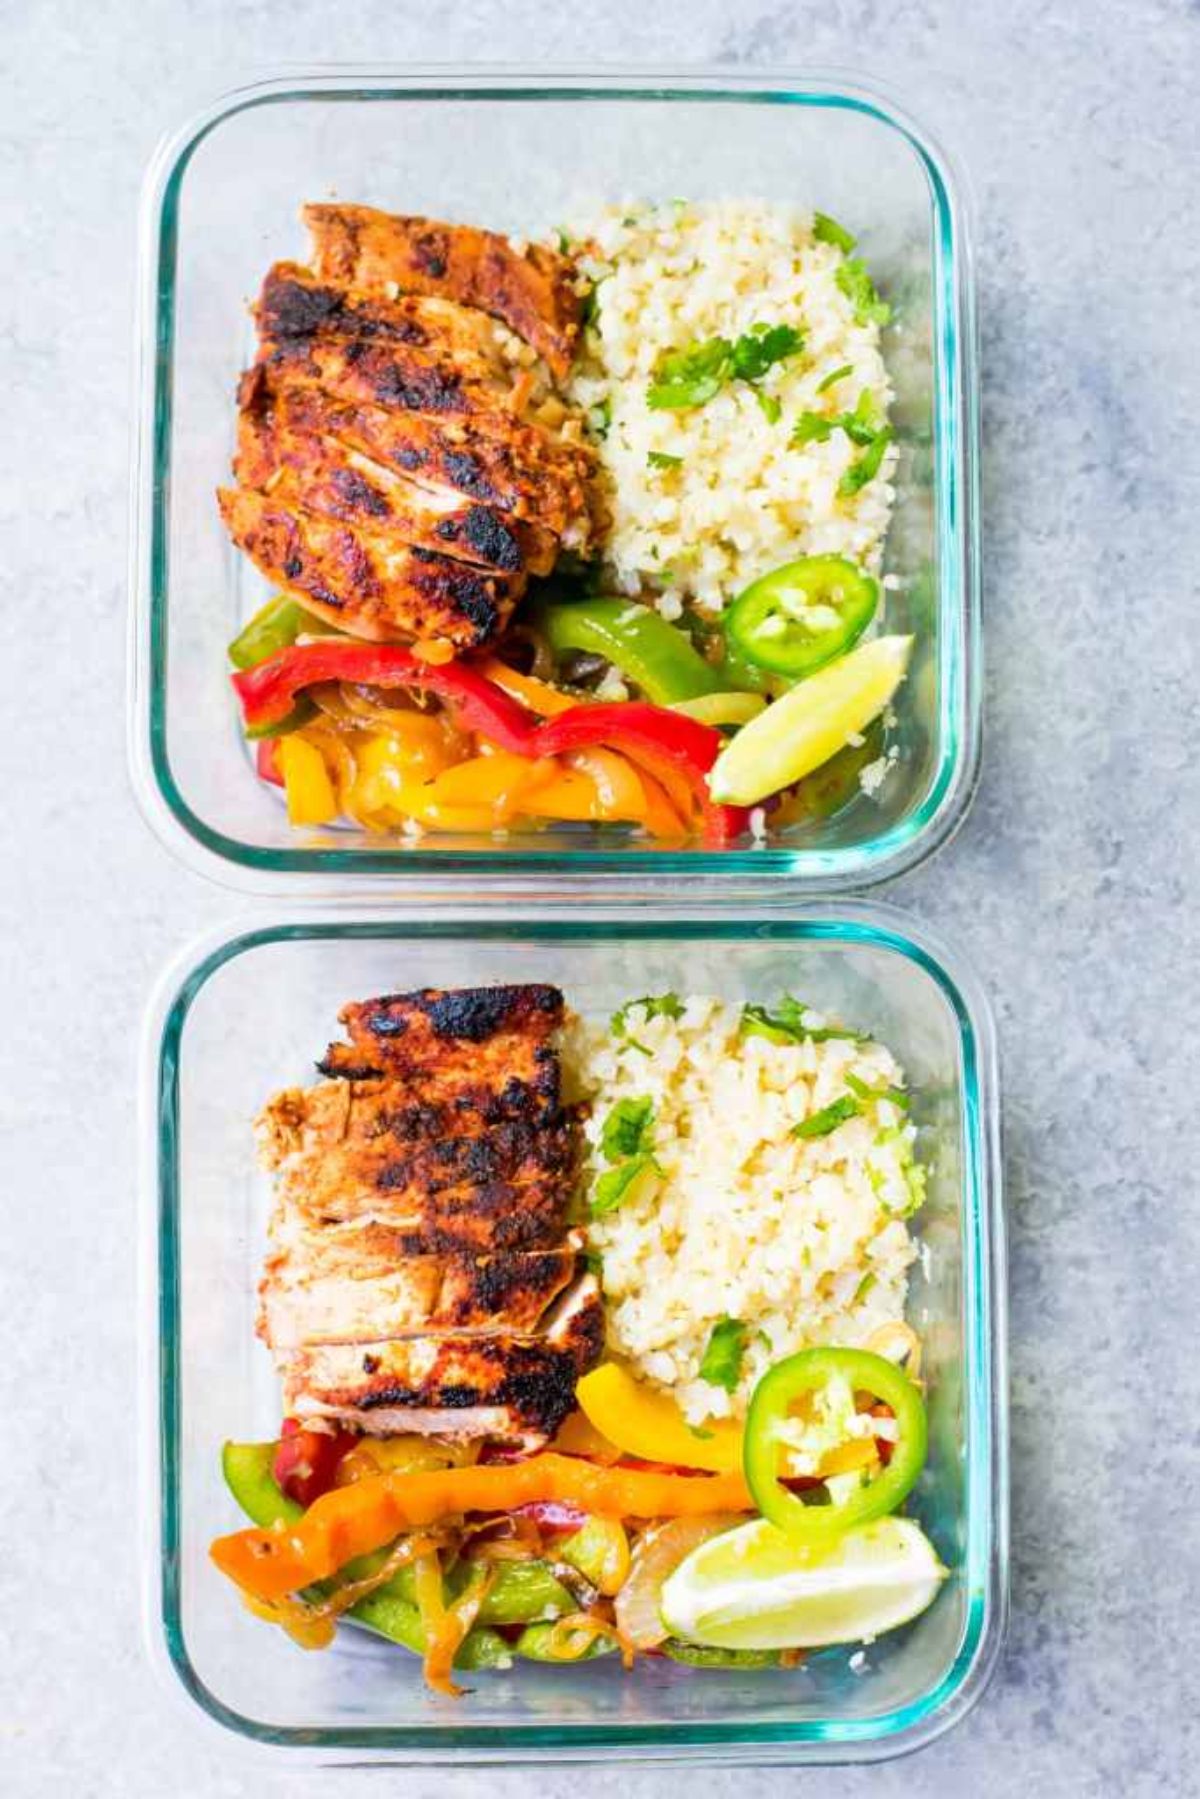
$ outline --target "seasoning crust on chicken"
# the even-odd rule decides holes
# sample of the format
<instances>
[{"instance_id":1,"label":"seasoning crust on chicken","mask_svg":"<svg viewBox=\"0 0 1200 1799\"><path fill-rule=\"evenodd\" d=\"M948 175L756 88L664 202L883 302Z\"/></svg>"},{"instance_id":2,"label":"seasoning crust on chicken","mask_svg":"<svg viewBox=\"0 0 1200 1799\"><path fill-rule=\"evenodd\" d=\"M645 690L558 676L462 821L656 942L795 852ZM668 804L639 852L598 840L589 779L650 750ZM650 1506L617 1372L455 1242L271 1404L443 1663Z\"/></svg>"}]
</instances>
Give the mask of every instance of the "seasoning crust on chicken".
<instances>
[{"instance_id":1,"label":"seasoning crust on chicken","mask_svg":"<svg viewBox=\"0 0 1200 1799\"><path fill-rule=\"evenodd\" d=\"M488 1435L529 1449L547 1440L570 1408L575 1381L598 1359L603 1342L603 1307L595 1280L580 1268L581 1237L568 1225L579 1151L575 1121L562 1102L557 1035L564 1021L563 995L553 986L528 985L390 995L349 1006L340 1014L349 1040L331 1045L319 1065L322 1082L276 1095L259 1119L260 1154L276 1178L276 1206L261 1294L259 1330L276 1355L290 1416L335 1419L370 1432L431 1431L461 1437Z\"/></svg>"}]
</instances>

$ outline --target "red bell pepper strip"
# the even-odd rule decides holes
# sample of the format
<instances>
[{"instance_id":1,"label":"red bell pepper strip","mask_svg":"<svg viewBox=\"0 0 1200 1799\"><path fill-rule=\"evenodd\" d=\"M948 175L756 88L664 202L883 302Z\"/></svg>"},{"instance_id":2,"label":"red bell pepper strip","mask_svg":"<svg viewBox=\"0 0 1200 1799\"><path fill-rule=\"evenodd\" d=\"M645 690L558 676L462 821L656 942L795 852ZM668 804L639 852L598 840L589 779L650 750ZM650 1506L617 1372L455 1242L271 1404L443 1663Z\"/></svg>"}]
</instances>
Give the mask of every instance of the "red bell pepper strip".
<instances>
[{"instance_id":1,"label":"red bell pepper strip","mask_svg":"<svg viewBox=\"0 0 1200 1799\"><path fill-rule=\"evenodd\" d=\"M255 744L255 766L259 778L265 782L282 787L285 783L278 760L279 746L279 738L260 738Z\"/></svg>"},{"instance_id":2,"label":"red bell pepper strip","mask_svg":"<svg viewBox=\"0 0 1200 1799\"><path fill-rule=\"evenodd\" d=\"M334 679L381 687L404 686L432 693L449 703L459 724L512 754L537 759L605 745L650 761L668 762L687 780L709 842L728 843L746 827L746 809L713 802L705 779L724 743L717 730L685 715L644 702L581 704L544 722L534 719L522 706L476 670L458 662L430 665L399 645L370 645L332 639L288 648L250 668L231 675L249 729L263 730L287 716L302 688Z\"/></svg>"},{"instance_id":3,"label":"red bell pepper strip","mask_svg":"<svg viewBox=\"0 0 1200 1799\"><path fill-rule=\"evenodd\" d=\"M304 687L335 680L381 687L416 687L452 702L462 724L512 753L525 754L530 721L524 709L481 674L456 662L435 665L421 660L400 645L371 645L332 639L324 642L292 646L249 669L235 672L230 678L241 700L246 727L257 730L278 722L290 712L296 696Z\"/></svg>"}]
</instances>

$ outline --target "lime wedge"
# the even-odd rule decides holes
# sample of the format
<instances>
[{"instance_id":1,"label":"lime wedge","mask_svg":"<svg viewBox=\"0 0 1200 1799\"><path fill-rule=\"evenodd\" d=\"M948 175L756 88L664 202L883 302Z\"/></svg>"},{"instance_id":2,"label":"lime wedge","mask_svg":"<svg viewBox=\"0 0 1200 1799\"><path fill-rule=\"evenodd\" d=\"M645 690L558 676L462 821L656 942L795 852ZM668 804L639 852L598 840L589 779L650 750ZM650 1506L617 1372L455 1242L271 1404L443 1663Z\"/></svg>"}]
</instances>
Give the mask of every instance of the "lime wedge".
<instances>
[{"instance_id":1,"label":"lime wedge","mask_svg":"<svg viewBox=\"0 0 1200 1799\"><path fill-rule=\"evenodd\" d=\"M719 755L708 778L713 800L736 805L752 805L789 786L822 765L884 710L905 675L913 641L912 637L892 636L873 639L801 682L747 723Z\"/></svg>"},{"instance_id":2,"label":"lime wedge","mask_svg":"<svg viewBox=\"0 0 1200 1799\"><path fill-rule=\"evenodd\" d=\"M766 1519L756 1520L701 1544L664 1582L661 1604L662 1620L672 1635L705 1646L744 1650L815 1647L870 1639L913 1619L930 1605L947 1573L926 1536L912 1520L889 1516L848 1531L832 1550L806 1553Z\"/></svg>"}]
</instances>

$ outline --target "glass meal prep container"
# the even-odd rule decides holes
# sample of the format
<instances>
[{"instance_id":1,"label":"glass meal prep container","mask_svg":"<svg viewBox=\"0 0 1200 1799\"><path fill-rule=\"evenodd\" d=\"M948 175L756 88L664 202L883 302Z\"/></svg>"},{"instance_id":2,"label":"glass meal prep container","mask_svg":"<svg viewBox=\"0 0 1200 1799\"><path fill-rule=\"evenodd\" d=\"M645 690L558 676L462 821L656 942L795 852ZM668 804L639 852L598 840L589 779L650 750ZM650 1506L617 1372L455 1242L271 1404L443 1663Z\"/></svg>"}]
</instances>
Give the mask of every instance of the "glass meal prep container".
<instances>
[{"instance_id":1,"label":"glass meal prep container","mask_svg":"<svg viewBox=\"0 0 1200 1799\"><path fill-rule=\"evenodd\" d=\"M209 1717L245 1739L327 1759L512 1761L622 1756L801 1763L876 1759L923 1744L960 1718L984 1688L1004 1635L1007 1570L1007 1462L1003 1254L995 1045L987 1001L958 956L892 909L848 903L784 918L763 908L735 922L649 914L625 923L608 908L498 922L479 905L474 918L436 924L378 911L350 918L336 907L294 922L255 924L195 946L165 975L148 1019L143 1073L145 1598L155 1663ZM410 987L533 981L558 983L575 1009L605 1017L632 995L672 988L770 1004L786 990L881 1038L905 1065L929 1178L927 1203L913 1222L923 1252L912 1268L908 1315L923 1339L930 1408L930 1458L909 1504L951 1573L930 1611L854 1656L854 1646L816 1652L797 1670L712 1670L641 1659L630 1674L613 1657L572 1667L523 1664L466 1677L470 1696L453 1702L426 1689L418 1658L349 1626L325 1653L306 1653L252 1616L207 1558L210 1539L241 1521L220 1474L221 1443L275 1437L281 1412L277 1376L253 1328L271 1188L256 1166L250 1121L273 1090L312 1079L312 1063L346 1001Z\"/></svg>"},{"instance_id":2,"label":"glass meal prep container","mask_svg":"<svg viewBox=\"0 0 1200 1799\"><path fill-rule=\"evenodd\" d=\"M970 248L960 188L940 149L892 102L834 80L733 75L567 75L366 70L291 75L237 91L192 120L160 151L147 180L142 234L140 390L133 570L132 761L145 812L166 842L196 868L241 887L338 898L367 884L412 890L471 876L472 888L539 886L597 874L627 886L660 877L784 879L813 892L862 886L908 868L949 836L970 801L978 757L980 670L976 470L977 394ZM893 415L900 455L885 567L901 584L888 594L886 630L915 634L913 664L895 702L897 763L875 796L856 790L836 814L787 827L769 844L659 849L625 827L564 825L483 836L378 837L356 827L291 828L279 793L256 779L229 685L226 645L271 589L225 536L213 492L227 478L235 434L235 383L253 348L247 305L272 260L304 255L301 202L335 197L532 235L596 201L679 195L807 202L849 222L895 317L882 346L897 394Z\"/></svg>"}]
</instances>

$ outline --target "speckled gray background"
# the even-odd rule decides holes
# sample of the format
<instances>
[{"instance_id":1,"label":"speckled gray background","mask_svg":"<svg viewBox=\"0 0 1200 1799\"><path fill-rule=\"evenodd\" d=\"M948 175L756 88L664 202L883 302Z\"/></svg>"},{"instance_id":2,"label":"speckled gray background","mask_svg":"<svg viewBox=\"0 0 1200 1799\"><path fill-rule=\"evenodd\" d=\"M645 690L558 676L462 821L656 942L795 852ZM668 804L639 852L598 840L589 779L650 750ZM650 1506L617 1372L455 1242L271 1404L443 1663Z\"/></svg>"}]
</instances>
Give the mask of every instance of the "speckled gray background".
<instances>
[{"instance_id":1,"label":"speckled gray background","mask_svg":"<svg viewBox=\"0 0 1200 1799\"><path fill-rule=\"evenodd\" d=\"M965 1725L919 1757L878 1770L691 1774L695 1791L938 1796L1180 1796L1200 1791L1200 1428L1197 1423L1197 855L1198 407L1198 11L1194 0L1021 0L985 9L942 0L829 0L822 6L719 0L581 5L299 0L4 4L0 156L3 669L5 804L0 955L5 1003L3 1329L5 1468L0 1510L0 1789L16 1798L380 1794L649 1796L677 1779L666 1770L390 1773L247 1767L214 1735L194 1735L150 1679L137 1624L131 1400L134 1384L134 1060L137 1023L154 970L180 941L238 904L172 865L141 824L125 781L123 738L127 399L136 184L158 133L208 94L278 63L337 59L704 60L853 68L891 83L966 162L978 202L986 460L987 748L984 782L967 829L936 863L891 894L960 938L993 991L1003 1038L1012 1252L1014 1559L1011 1644L992 1690Z\"/></svg>"}]
</instances>

